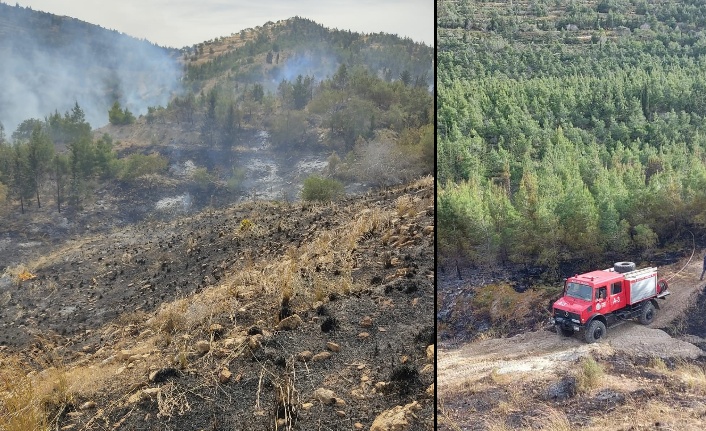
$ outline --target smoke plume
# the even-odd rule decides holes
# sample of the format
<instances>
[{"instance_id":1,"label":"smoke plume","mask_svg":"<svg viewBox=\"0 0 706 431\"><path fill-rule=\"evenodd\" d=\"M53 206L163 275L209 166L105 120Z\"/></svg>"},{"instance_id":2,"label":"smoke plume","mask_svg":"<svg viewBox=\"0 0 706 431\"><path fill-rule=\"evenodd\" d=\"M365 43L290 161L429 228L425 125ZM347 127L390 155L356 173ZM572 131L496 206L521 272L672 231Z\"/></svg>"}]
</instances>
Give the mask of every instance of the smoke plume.
<instances>
[{"instance_id":1,"label":"smoke plume","mask_svg":"<svg viewBox=\"0 0 706 431\"><path fill-rule=\"evenodd\" d=\"M62 114L72 108L77 101L86 114L86 120L95 128L108 124L108 110L116 100L137 116L146 113L148 106L166 105L173 94L180 91L182 69L177 61L178 51L157 46L153 44L71 18L58 16L0 3L0 122L4 125L6 134L10 135L22 121L31 118L43 119L55 111Z\"/></svg>"}]
</instances>

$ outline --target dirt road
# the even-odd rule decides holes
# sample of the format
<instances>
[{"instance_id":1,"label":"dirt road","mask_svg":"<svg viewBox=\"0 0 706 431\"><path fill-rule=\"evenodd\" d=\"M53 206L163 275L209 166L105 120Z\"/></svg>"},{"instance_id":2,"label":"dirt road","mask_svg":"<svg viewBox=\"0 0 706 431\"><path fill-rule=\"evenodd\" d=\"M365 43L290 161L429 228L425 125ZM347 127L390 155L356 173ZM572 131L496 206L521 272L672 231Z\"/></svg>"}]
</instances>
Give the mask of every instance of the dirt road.
<instances>
[{"instance_id":1,"label":"dirt road","mask_svg":"<svg viewBox=\"0 0 706 431\"><path fill-rule=\"evenodd\" d=\"M672 294L660 303L661 307L655 320L650 326L643 326L635 322L628 322L610 328L606 338L595 344L586 344L579 336L564 338L549 330L526 333L509 338L491 339L468 343L456 349L439 348L437 356L437 382L440 393L451 390L459 385L478 380L493 372L498 374L530 372L534 374L555 373L570 365L573 360L593 352L608 354L619 352L646 356L695 358L705 353L691 343L670 337L662 328L680 316L705 284L699 281L703 254L695 253L691 260L685 259L673 265L660 268L661 276L667 280Z\"/></svg>"}]
</instances>

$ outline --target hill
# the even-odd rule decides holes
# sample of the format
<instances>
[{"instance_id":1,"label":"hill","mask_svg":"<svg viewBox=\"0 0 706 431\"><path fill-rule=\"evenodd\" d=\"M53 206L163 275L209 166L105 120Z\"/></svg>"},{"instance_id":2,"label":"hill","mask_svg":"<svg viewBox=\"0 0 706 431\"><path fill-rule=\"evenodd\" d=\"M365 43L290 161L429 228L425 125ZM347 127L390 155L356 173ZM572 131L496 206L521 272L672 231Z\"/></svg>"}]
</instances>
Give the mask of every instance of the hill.
<instances>
[{"instance_id":1,"label":"hill","mask_svg":"<svg viewBox=\"0 0 706 431\"><path fill-rule=\"evenodd\" d=\"M690 230L700 242L704 238L702 181L706 178L702 121L706 115L698 90L705 82L699 66L704 60L703 6L697 2L652 3L621 1L595 2L561 2L540 5L528 2L443 2L439 10L439 179L444 188L439 200L440 218L447 227L440 231L440 251L445 260L463 257L474 264L517 263L531 266L557 279L564 268L599 266L623 259L627 255L651 259L653 250L691 241Z\"/></svg>"},{"instance_id":2,"label":"hill","mask_svg":"<svg viewBox=\"0 0 706 431\"><path fill-rule=\"evenodd\" d=\"M42 119L56 111L63 113L78 102L83 108L90 123L97 128L108 123L107 111L115 100L120 100L138 113L146 113L148 106L167 104L172 95L180 89L179 80L182 74L182 67L177 61L180 51L157 46L149 42L72 18L0 3L0 56L3 60L0 66L0 79L3 83L3 90L0 96L0 122L9 136L23 120L31 118Z\"/></svg>"},{"instance_id":3,"label":"hill","mask_svg":"<svg viewBox=\"0 0 706 431\"><path fill-rule=\"evenodd\" d=\"M698 91L706 82L699 71L704 59L704 6L699 1L647 2L618 0L537 2L441 1L437 7L438 69L438 253L437 324L439 340L438 382L440 429L502 430L507 429L699 429L703 426L704 324L700 316L704 305L703 284L697 279L703 254L706 164L703 121L706 116ZM624 261L637 261L639 266L658 266L673 284L674 295L663 303L660 320L646 328L630 321L609 329L606 338L588 347L574 338L560 339L549 324L552 303L561 293L561 278Z\"/></svg>"},{"instance_id":4,"label":"hill","mask_svg":"<svg viewBox=\"0 0 706 431\"><path fill-rule=\"evenodd\" d=\"M21 264L26 249L17 244L61 241L68 235L81 235L99 224L123 226L148 217L165 218L172 215L257 198L291 201L302 198L305 180L313 184L321 177L328 192L354 194L381 187L403 184L432 173L434 155L431 48L396 36L359 34L327 29L304 18L294 18L181 49L178 60L187 71L179 94L159 93L168 100L162 105L151 105L142 116L130 99L117 96L111 100L108 125L92 130L88 111L77 100L62 114L56 110L45 117L24 119L13 133L0 134L0 201L7 203L2 209L8 255L0 267ZM55 20L71 30L62 39L71 40L71 47L82 46L76 37L103 30L66 19L12 7L12 12L45 21L48 29ZM22 241L30 230L40 235L29 241ZM91 53L91 44L80 49ZM317 194L316 199L336 198Z\"/></svg>"},{"instance_id":5,"label":"hill","mask_svg":"<svg viewBox=\"0 0 706 431\"><path fill-rule=\"evenodd\" d=\"M110 124L94 130L82 101L74 100L62 114L57 107L43 118L25 118L11 134L0 134L0 271L0 430L119 429L433 429L433 321L434 255L433 104L431 92L431 48L395 37L332 31L305 19L294 18L182 49L177 58L185 72L182 91L142 110L118 93L104 109ZM71 20L14 9L58 33L69 26L71 45L82 46L74 37L102 31ZM99 77L104 64L90 71Z\"/></svg>"},{"instance_id":6,"label":"hill","mask_svg":"<svg viewBox=\"0 0 706 431\"><path fill-rule=\"evenodd\" d=\"M152 221L90 235L39 250L21 267L14 267L2 277L2 336L0 352L3 400L0 423L4 429L100 429L119 426L128 429L306 429L329 428L387 429L393 421L401 429L433 429L433 396L426 391L433 382L433 307L433 178L427 178L409 185L325 205L254 201L164 221ZM17 278L26 270L36 277L23 281Z\"/></svg>"}]
</instances>

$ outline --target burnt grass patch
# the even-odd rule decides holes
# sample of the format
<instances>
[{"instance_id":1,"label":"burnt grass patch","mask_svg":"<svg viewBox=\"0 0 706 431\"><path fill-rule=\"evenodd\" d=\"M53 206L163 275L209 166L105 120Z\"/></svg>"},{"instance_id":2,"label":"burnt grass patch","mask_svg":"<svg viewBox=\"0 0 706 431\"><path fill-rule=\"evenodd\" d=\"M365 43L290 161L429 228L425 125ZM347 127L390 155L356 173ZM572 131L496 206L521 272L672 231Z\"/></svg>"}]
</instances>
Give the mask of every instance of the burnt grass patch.
<instances>
[{"instance_id":1,"label":"burnt grass patch","mask_svg":"<svg viewBox=\"0 0 706 431\"><path fill-rule=\"evenodd\" d=\"M386 209L395 215L397 199L408 195L433 208L433 184L423 187L395 188L327 205L252 202L175 218L145 222L99 235L81 237L47 253L33 269L38 278L7 287L10 297L0 315L2 354L19 355L39 341L67 371L87 366L108 367L108 373L91 372L91 378L105 377L105 384L77 394L76 399L95 402L96 408L82 409L74 402L71 413L58 417L56 428L95 430L108 426L128 430L239 429L265 430L280 429L349 429L358 421L368 430L377 415L396 406L419 402L413 429L433 429L433 397L425 392L435 378L425 351L432 337L434 300L434 237L421 229L433 225L433 211L418 211L416 216L395 217L394 223L386 221L387 236L399 239L382 241L381 235L363 235L353 246L349 268L335 261L314 262L318 256L303 256L298 250L317 239L321 232L340 230L367 209ZM302 265L291 271L299 293L284 301L284 287L263 294L265 268L286 259ZM317 388L331 389L342 402L334 406L324 405L312 395ZM320 296L312 284L350 274L351 286L332 284ZM297 328L276 330L279 321L296 314L302 319ZM303 361L298 356L304 351L329 354L327 359ZM228 295L203 305L200 299L220 289ZM397 259L388 269L379 258L387 252ZM239 230L245 218L254 224L251 233L243 233ZM243 277L247 284L230 286L231 277ZM375 388L381 382L392 390L388 393ZM360 326L365 317L372 318L372 326ZM201 321L192 322L195 311L203 314ZM370 285L369 279L380 276L380 284ZM41 361L29 365L41 373Z\"/></svg>"}]
</instances>

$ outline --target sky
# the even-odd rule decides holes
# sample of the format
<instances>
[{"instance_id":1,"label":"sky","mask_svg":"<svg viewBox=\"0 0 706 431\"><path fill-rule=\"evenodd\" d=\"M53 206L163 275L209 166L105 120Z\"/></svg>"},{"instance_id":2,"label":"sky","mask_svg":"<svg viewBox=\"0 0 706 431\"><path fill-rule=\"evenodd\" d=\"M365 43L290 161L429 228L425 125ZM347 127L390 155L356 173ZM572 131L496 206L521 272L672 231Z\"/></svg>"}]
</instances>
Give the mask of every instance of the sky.
<instances>
[{"instance_id":1,"label":"sky","mask_svg":"<svg viewBox=\"0 0 706 431\"><path fill-rule=\"evenodd\" d=\"M6 4L14 4L58 15L65 15L168 47L179 48L196 44L222 36L228 36L241 30L264 25L268 21L276 21L297 16L310 19L325 27L364 33L391 33L433 46L434 40L434 0L187 0L123 0L110 2L90 0L4 0Z\"/></svg>"}]
</instances>

